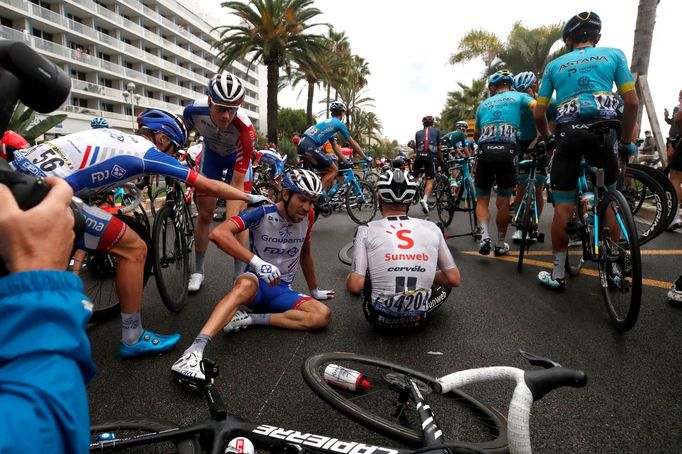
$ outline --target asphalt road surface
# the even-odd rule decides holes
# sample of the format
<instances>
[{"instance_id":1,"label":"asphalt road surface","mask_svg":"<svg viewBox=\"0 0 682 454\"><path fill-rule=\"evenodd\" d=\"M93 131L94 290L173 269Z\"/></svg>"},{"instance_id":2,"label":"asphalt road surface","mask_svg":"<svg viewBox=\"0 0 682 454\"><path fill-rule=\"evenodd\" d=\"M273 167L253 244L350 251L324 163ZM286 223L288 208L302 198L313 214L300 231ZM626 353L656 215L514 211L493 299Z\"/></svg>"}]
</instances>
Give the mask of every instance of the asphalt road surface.
<instances>
[{"instance_id":1,"label":"asphalt road surface","mask_svg":"<svg viewBox=\"0 0 682 454\"><path fill-rule=\"evenodd\" d=\"M681 343L682 307L668 303L665 294L670 284L682 271L682 235L668 232L646 245L642 261L646 280L639 323L628 333L620 334L610 324L595 277L585 274L569 280L566 294L553 294L536 283L536 273L551 266L550 242L534 247L522 273L516 272L516 261L479 256L471 237L447 240L462 274L462 286L454 291L423 332L408 336L378 335L363 318L359 300L344 290L348 268L337 259L338 249L351 240L356 227L344 212L319 220L313 233L313 248L320 288L334 288L338 297L328 303L334 315L330 328L319 332L298 332L255 326L229 335L218 334L205 353L222 367L216 384L230 412L250 421L336 437L376 443L391 443L332 410L306 387L299 368L306 357L322 351L347 351L379 357L437 376L460 369L496 365L529 367L518 355L519 348L550 357L566 366L583 369L590 379L586 388L556 390L534 405L530 431L535 453L612 453L639 452L674 453L682 451L682 366ZM179 332L184 336L176 350L159 357L123 360L117 355L121 327L117 319L88 329L98 373L88 387L92 421L121 416L151 416L186 425L209 416L203 396L183 390L173 379L169 368L196 335L218 299L230 289L233 263L211 244L207 260L207 275L202 290L189 298L186 308L179 314L172 314L163 307L152 278L144 291L143 326L161 333ZM512 388L509 384L488 384L471 387L469 391L506 414ZM547 232L552 207L548 207L540 230ZM293 288L308 291L300 271ZM452 226L464 224L458 214Z\"/></svg>"}]
</instances>

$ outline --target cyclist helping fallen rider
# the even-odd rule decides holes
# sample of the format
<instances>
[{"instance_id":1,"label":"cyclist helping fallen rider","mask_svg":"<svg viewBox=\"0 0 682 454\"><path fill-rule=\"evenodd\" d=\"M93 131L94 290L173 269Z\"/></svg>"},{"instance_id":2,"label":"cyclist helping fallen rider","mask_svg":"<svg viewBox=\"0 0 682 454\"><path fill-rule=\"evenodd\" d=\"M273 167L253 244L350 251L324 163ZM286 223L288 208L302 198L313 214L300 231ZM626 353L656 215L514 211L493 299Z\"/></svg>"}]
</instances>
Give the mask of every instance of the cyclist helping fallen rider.
<instances>
[{"instance_id":1,"label":"cyclist helping fallen rider","mask_svg":"<svg viewBox=\"0 0 682 454\"><path fill-rule=\"evenodd\" d=\"M221 328L227 333L252 325L270 325L289 329L308 330L325 328L330 322L331 310L320 301L334 298L334 290L318 290L312 251L311 234L314 220L313 203L322 193L322 186L319 179L313 172L301 169L293 169L283 175L281 201L276 204L266 204L246 210L222 224L211 232L210 238L219 248L236 258L249 264L249 269L238 277L232 290L218 302L209 318L192 344L172 366L172 372L183 380L194 381L204 381L205 377L199 366L205 347ZM294 291L291 287L299 261L310 292L310 296ZM244 248L234 236L240 232L249 230L251 250ZM251 314L237 308L242 304L255 312Z\"/></svg>"},{"instance_id":2,"label":"cyclist helping fallen rider","mask_svg":"<svg viewBox=\"0 0 682 454\"><path fill-rule=\"evenodd\" d=\"M367 157L357 142L353 139L344 123L342 122L346 109L345 105L339 101L333 101L330 105L330 109L331 117L313 126L311 126L304 132L303 137L298 144L297 149L297 153L299 157L307 161L317 170L325 172L322 178L322 185L325 190L331 186L338 173L339 167L334 163L329 154L322 150L323 145L329 140L337 155L343 160L343 155L336 141L331 139L335 136L337 132L341 132L350 145L354 152L367 161L371 163L371 158Z\"/></svg>"},{"instance_id":3,"label":"cyclist helping fallen rider","mask_svg":"<svg viewBox=\"0 0 682 454\"><path fill-rule=\"evenodd\" d=\"M38 176L52 175L65 179L77 196L87 201L87 197L147 174L157 174L178 179L203 191L226 199L255 202L266 198L246 194L224 183L208 179L185 167L173 157L186 140L186 130L182 119L170 113L157 109L148 109L138 116L138 130L133 135L110 129L89 130L67 135L15 153L12 165L18 171ZM107 252L117 257L116 290L121 304L122 336L119 353L123 358L162 352L172 348L180 339L179 333L165 336L143 329L140 315L144 265L147 252L146 244L133 229L129 229L123 221L99 208L87 205L82 209L86 222L84 236L76 239L75 246L80 249Z\"/></svg>"},{"instance_id":4,"label":"cyclist helping fallen rider","mask_svg":"<svg viewBox=\"0 0 682 454\"><path fill-rule=\"evenodd\" d=\"M359 227L355 236L352 271L347 278L347 290L354 295L363 294L363 311L367 320L375 327L393 329L411 329L421 327L429 315L443 303L449 294L445 287L458 287L461 281L460 273L438 227L432 222L407 216L407 211L416 192L417 186L408 173L395 168L382 174L377 184L377 190L384 218Z\"/></svg>"}]
</instances>

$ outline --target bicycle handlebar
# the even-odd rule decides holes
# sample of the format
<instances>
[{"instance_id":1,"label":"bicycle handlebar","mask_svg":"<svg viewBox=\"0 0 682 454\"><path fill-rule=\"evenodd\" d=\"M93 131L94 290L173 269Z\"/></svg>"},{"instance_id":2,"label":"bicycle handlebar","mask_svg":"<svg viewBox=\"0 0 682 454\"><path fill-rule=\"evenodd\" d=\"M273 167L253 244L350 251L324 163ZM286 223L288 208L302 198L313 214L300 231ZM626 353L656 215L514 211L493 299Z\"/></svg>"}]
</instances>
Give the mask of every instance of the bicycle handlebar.
<instances>
[{"instance_id":1,"label":"bicycle handlebar","mask_svg":"<svg viewBox=\"0 0 682 454\"><path fill-rule=\"evenodd\" d=\"M564 386L581 387L585 385L587 381L586 374L582 371L560 367L542 370L535 370L525 371L516 367L489 367L459 371L437 379L440 387L437 391L444 394L453 390L469 384L480 382L507 379L515 381L516 385L509 407L508 420L508 433L510 453L515 454L531 454L529 419L533 401L541 399L544 395L553 389Z\"/></svg>"},{"instance_id":2,"label":"bicycle handlebar","mask_svg":"<svg viewBox=\"0 0 682 454\"><path fill-rule=\"evenodd\" d=\"M133 194L135 198L131 202L129 205L124 206L119 209L119 214L126 214L135 210L139 207L142 199L142 192L134 183L128 182L121 187L126 188L129 193Z\"/></svg>"}]
</instances>

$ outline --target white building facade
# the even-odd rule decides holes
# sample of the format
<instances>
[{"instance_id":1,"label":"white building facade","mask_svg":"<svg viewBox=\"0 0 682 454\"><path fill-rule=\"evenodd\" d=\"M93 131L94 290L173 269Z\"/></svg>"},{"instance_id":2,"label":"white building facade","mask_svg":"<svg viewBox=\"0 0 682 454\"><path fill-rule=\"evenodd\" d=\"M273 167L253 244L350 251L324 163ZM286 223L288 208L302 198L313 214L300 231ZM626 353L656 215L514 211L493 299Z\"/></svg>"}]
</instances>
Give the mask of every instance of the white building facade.
<instances>
[{"instance_id":1,"label":"white building facade","mask_svg":"<svg viewBox=\"0 0 682 454\"><path fill-rule=\"evenodd\" d=\"M102 116L108 120L112 128L128 131L133 130L136 115L145 108L155 107L181 114L184 106L192 100L205 96L208 79L218 70L216 52L212 46L220 37L213 29L219 23L193 3L185 0L0 0L0 38L24 41L71 76L72 88L66 103L54 113L65 113L69 118L48 133L47 138L88 129L92 118ZM254 64L247 73L248 61L236 61L228 69L244 81L247 89L243 106L259 132L266 132L266 76L264 67ZM37 113L36 120L45 117Z\"/></svg>"}]
</instances>

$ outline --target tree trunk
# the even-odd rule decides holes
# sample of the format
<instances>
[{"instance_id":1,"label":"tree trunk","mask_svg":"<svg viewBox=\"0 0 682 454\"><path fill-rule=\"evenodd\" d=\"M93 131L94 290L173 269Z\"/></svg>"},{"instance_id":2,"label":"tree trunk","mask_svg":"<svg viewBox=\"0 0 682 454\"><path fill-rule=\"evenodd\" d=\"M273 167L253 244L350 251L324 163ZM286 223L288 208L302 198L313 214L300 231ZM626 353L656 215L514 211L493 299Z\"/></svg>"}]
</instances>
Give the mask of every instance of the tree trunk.
<instances>
[{"instance_id":1,"label":"tree trunk","mask_svg":"<svg viewBox=\"0 0 682 454\"><path fill-rule=\"evenodd\" d=\"M326 107L326 118L329 118L330 114L329 110L330 102L330 86L331 85L327 84L327 88Z\"/></svg>"},{"instance_id":2,"label":"tree trunk","mask_svg":"<svg viewBox=\"0 0 682 454\"><path fill-rule=\"evenodd\" d=\"M314 91L315 87L315 83L308 81L307 107L306 116L307 122L307 126L313 125L313 111L312 113L313 105Z\"/></svg>"},{"instance_id":3,"label":"tree trunk","mask_svg":"<svg viewBox=\"0 0 682 454\"><path fill-rule=\"evenodd\" d=\"M635 32L631 67L631 71L640 75L647 75L648 71L653 34L655 23L656 11L659 0L640 0L639 3ZM644 103L640 102L638 110L637 123L641 125L641 120ZM637 89L640 100L643 98L638 84Z\"/></svg>"},{"instance_id":4,"label":"tree trunk","mask_svg":"<svg viewBox=\"0 0 682 454\"><path fill-rule=\"evenodd\" d=\"M279 66L275 63L267 63L267 117L268 129L267 134L268 138L268 142L276 144L278 143L278 95L279 70Z\"/></svg>"}]
</instances>

